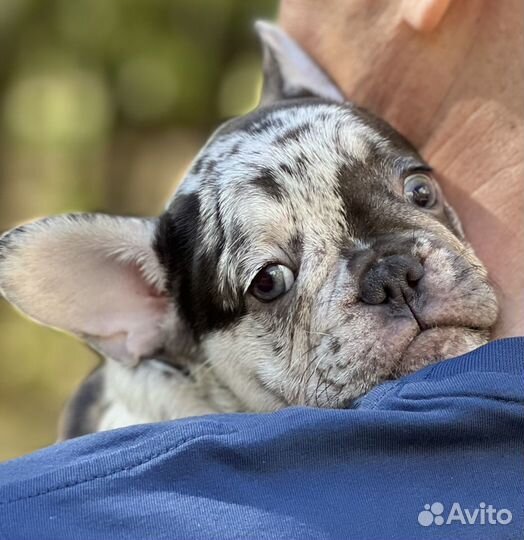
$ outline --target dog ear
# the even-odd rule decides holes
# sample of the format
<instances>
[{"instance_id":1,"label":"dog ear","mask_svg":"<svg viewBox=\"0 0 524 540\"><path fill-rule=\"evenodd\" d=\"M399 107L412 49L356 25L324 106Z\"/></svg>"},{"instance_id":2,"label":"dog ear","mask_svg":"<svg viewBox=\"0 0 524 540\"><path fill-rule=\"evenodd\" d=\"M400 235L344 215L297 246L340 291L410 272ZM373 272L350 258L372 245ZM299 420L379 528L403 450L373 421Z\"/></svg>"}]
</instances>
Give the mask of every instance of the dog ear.
<instances>
[{"instance_id":1,"label":"dog ear","mask_svg":"<svg viewBox=\"0 0 524 540\"><path fill-rule=\"evenodd\" d=\"M37 221L14 229L0 238L0 293L19 309L37 322L69 332L84 339L96 350L108 357L133 365L142 358L149 357L164 348L168 333L174 334L176 322L175 310L166 290L165 275L154 250L155 220L115 217L98 214L72 214Z\"/></svg>"},{"instance_id":2,"label":"dog ear","mask_svg":"<svg viewBox=\"0 0 524 540\"><path fill-rule=\"evenodd\" d=\"M257 21L255 26L263 48L263 66L264 78L262 94L260 105L267 105L280 100L304 97L320 97L341 102L345 101L341 92L326 74L302 48L289 36L281 29L274 25L263 21Z\"/></svg>"}]
</instances>

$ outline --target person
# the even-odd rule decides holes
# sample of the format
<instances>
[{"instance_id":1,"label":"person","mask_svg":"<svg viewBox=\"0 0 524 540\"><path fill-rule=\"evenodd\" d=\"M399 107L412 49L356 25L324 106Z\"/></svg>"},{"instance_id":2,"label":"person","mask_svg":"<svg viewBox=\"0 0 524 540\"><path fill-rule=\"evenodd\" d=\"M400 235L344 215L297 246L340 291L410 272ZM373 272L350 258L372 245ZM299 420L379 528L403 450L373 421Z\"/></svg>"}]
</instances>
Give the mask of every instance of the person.
<instances>
[{"instance_id":1,"label":"person","mask_svg":"<svg viewBox=\"0 0 524 540\"><path fill-rule=\"evenodd\" d=\"M524 338L508 338L522 333L522 215L522 85L522 6L519 0L500 2L424 0L400 3L383 0L322 0L322 10L314 0L283 0L279 20L326 69L349 98L385 117L418 146L445 181L447 194L460 212L469 236L499 285L503 314L496 333L502 338L466 355L433 365L406 377L379 385L349 410L293 408L266 415L223 415L133 427L77 438L0 466L0 539L241 538L475 539L522 538L524 517Z\"/></svg>"}]
</instances>

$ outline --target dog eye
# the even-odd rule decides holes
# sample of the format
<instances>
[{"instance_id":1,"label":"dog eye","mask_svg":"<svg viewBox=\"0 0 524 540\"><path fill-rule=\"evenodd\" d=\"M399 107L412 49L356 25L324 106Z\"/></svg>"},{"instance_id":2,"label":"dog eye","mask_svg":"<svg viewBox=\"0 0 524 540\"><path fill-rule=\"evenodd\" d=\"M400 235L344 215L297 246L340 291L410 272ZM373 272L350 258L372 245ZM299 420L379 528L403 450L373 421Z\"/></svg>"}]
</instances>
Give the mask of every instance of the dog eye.
<instances>
[{"instance_id":1,"label":"dog eye","mask_svg":"<svg viewBox=\"0 0 524 540\"><path fill-rule=\"evenodd\" d=\"M287 267L281 264L274 264L264 267L255 277L250 288L251 294L261 301L268 302L274 300L289 291L295 280L293 272Z\"/></svg>"},{"instance_id":2,"label":"dog eye","mask_svg":"<svg viewBox=\"0 0 524 540\"><path fill-rule=\"evenodd\" d=\"M437 201L437 190L431 177L425 174L417 173L409 176L405 179L404 186L404 193L408 201L424 209L429 209L433 207Z\"/></svg>"}]
</instances>

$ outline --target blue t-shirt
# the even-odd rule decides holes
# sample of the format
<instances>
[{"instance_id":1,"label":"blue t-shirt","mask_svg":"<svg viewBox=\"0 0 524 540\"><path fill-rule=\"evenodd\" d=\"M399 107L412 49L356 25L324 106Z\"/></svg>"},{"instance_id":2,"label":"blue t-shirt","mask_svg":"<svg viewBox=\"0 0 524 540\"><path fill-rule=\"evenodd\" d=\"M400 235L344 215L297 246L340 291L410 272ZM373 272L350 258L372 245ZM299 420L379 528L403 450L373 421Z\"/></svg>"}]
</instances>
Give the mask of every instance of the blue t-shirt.
<instances>
[{"instance_id":1,"label":"blue t-shirt","mask_svg":"<svg viewBox=\"0 0 524 540\"><path fill-rule=\"evenodd\" d=\"M137 426L78 438L0 465L0 539L9 540L192 538L400 539L524 539L524 337L497 341L459 358L435 364L403 379L378 386L350 410L323 410L311 408L292 408L271 414L230 414Z\"/></svg>"}]
</instances>

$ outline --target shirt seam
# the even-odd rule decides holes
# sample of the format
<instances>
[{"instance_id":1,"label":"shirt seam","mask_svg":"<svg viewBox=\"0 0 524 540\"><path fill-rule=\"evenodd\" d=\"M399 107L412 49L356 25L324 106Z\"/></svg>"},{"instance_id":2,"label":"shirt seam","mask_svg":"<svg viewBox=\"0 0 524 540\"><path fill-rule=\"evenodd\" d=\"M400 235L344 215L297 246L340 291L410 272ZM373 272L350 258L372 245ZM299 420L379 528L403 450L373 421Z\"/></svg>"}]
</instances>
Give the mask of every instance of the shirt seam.
<instances>
[{"instance_id":1,"label":"shirt seam","mask_svg":"<svg viewBox=\"0 0 524 540\"><path fill-rule=\"evenodd\" d=\"M0 501L0 506L4 506L12 503L30 499L72 487L78 486L96 480L106 478L128 471L132 470L157 458L165 455L179 448L183 445L189 442L196 441L210 435L208 432L197 436L193 435L189 436L162 450L149 455L132 464L107 471L103 473L94 475L77 480L68 482L34 493ZM228 430L218 435L229 435L235 433L237 430ZM1 530L0 532L0 540L1 540ZM217 433L212 435L217 435Z\"/></svg>"}]
</instances>

